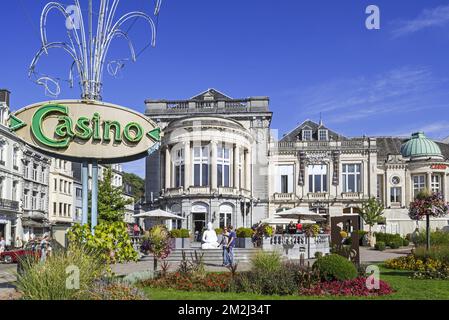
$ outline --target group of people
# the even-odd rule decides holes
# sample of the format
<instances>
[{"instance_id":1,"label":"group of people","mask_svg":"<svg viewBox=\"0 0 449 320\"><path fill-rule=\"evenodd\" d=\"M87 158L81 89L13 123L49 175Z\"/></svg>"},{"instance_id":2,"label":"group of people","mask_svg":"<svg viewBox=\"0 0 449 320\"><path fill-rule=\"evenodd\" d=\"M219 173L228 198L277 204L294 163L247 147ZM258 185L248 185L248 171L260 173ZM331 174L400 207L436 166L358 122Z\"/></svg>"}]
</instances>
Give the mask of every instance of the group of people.
<instances>
[{"instance_id":1,"label":"group of people","mask_svg":"<svg viewBox=\"0 0 449 320\"><path fill-rule=\"evenodd\" d=\"M235 265L234 264L234 250L236 243L237 235L236 237L236 233L234 230L233 226L228 226L230 227L224 227L221 241L219 245L222 246L223 250L223 266L227 267Z\"/></svg>"},{"instance_id":2,"label":"group of people","mask_svg":"<svg viewBox=\"0 0 449 320\"><path fill-rule=\"evenodd\" d=\"M287 233L290 234L299 234L303 233L303 226L300 221L299 219L298 222L296 224L292 221L288 224L287 229Z\"/></svg>"},{"instance_id":3,"label":"group of people","mask_svg":"<svg viewBox=\"0 0 449 320\"><path fill-rule=\"evenodd\" d=\"M0 237L0 254L3 253L6 249L6 242L4 238L2 237Z\"/></svg>"}]
</instances>

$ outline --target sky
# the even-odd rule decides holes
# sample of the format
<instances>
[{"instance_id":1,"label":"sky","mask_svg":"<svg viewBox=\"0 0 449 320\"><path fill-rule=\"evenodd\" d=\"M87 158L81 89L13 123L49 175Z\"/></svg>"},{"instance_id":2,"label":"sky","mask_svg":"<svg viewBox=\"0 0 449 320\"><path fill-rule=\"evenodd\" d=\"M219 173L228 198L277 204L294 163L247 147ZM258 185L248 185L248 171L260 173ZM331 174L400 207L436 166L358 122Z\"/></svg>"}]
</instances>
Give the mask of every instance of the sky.
<instances>
[{"instance_id":1,"label":"sky","mask_svg":"<svg viewBox=\"0 0 449 320\"><path fill-rule=\"evenodd\" d=\"M123 59L124 67L115 77L105 73L103 100L145 112L144 99L187 99L209 88L215 88L234 98L245 98L251 96L270 96L270 108L274 113L272 127L282 135L307 119L319 121L320 114L326 126L344 136L407 136L422 129L430 138L441 140L449 135L449 1L425 0L270 0L163 0L158 25L157 44L155 48L146 48L150 40L148 25L138 22L126 28L140 55L136 63ZM34 55L40 48L39 20L42 9L48 0L3 0L0 9L0 88L8 88L12 93L12 109L16 110L32 103L50 99L43 88L28 77L28 69ZM68 79L71 62L64 52L52 51L38 66L37 72ZM67 41L64 18L53 12L48 19L48 33L50 41ZM153 11L154 0L122 0L117 15L136 10ZM368 15L365 11L368 5L377 5L380 11L380 30L367 30L365 23ZM129 57L125 41L118 40L111 47L109 59L115 61ZM80 98L79 87L69 88L63 80L59 98ZM144 161L124 164L124 170L145 176ZM72 4L73 0L65 0L64 7ZM83 7L87 10L87 0L81 0Z\"/></svg>"}]
</instances>

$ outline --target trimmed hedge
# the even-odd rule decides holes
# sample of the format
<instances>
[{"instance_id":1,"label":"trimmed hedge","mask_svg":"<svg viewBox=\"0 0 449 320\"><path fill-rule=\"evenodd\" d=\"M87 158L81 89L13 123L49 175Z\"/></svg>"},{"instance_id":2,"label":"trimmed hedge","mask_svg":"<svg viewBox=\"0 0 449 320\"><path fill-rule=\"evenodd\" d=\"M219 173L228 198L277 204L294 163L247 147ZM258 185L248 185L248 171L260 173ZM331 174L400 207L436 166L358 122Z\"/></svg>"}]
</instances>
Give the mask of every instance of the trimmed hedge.
<instances>
[{"instance_id":1,"label":"trimmed hedge","mask_svg":"<svg viewBox=\"0 0 449 320\"><path fill-rule=\"evenodd\" d=\"M238 228L236 231L237 238L250 238L254 235L254 231L250 228L245 228L241 227L243 228Z\"/></svg>"},{"instance_id":2,"label":"trimmed hedge","mask_svg":"<svg viewBox=\"0 0 449 320\"><path fill-rule=\"evenodd\" d=\"M339 255L335 254L331 254L320 258L313 264L313 269L319 271L324 280L328 281L337 280L351 280L357 278L357 270L355 266L350 261L343 257Z\"/></svg>"},{"instance_id":3,"label":"trimmed hedge","mask_svg":"<svg viewBox=\"0 0 449 320\"><path fill-rule=\"evenodd\" d=\"M386 246L385 242L381 241L377 242L376 241L375 248L376 250L380 251L384 251L386 247Z\"/></svg>"},{"instance_id":4,"label":"trimmed hedge","mask_svg":"<svg viewBox=\"0 0 449 320\"><path fill-rule=\"evenodd\" d=\"M190 236L189 230L185 229L175 229L171 231L170 232L170 236L173 238L189 238Z\"/></svg>"}]
</instances>

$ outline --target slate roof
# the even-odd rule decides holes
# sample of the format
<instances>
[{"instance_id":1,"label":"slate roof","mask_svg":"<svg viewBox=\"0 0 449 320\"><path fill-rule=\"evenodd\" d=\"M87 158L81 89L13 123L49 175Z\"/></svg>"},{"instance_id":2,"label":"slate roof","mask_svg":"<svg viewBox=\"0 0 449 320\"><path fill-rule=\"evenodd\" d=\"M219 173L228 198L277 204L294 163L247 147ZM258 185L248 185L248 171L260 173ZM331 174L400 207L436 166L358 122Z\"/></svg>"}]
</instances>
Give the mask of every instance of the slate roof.
<instances>
[{"instance_id":1,"label":"slate roof","mask_svg":"<svg viewBox=\"0 0 449 320\"><path fill-rule=\"evenodd\" d=\"M378 158L379 160L388 158L388 155L399 155L401 154L400 150L403 143L407 142L411 138L393 137L380 137L376 138L377 142L378 154ZM444 158L449 160L449 144L441 142L438 142L434 141L440 148Z\"/></svg>"},{"instance_id":2,"label":"slate roof","mask_svg":"<svg viewBox=\"0 0 449 320\"><path fill-rule=\"evenodd\" d=\"M312 136L313 140L318 140L318 129L324 129L328 130L328 136L329 140L347 140L347 138L329 129L323 125L317 123L310 120L306 120L301 124L297 127L284 136L279 142L292 142L297 141L302 139L302 130L307 129L312 130Z\"/></svg>"}]
</instances>

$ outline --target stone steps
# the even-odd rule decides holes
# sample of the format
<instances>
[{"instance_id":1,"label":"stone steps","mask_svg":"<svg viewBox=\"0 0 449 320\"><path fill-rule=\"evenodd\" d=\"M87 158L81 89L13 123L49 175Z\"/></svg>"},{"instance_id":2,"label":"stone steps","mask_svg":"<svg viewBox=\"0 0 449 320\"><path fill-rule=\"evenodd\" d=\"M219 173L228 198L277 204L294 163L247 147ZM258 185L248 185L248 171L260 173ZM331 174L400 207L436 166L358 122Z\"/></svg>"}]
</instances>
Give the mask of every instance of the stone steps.
<instances>
[{"instance_id":1,"label":"stone steps","mask_svg":"<svg viewBox=\"0 0 449 320\"><path fill-rule=\"evenodd\" d=\"M169 256L165 261L170 262L178 262L182 261L182 253L184 250L186 259L190 261L195 258L195 250L200 258L203 253L203 262L213 264L222 264L222 256L223 252L222 249L203 250L199 249L175 249ZM236 248L234 251L234 258L236 262L248 262L260 249L247 249ZM153 260L153 255L146 255L141 257L140 261L148 261Z\"/></svg>"}]
</instances>

